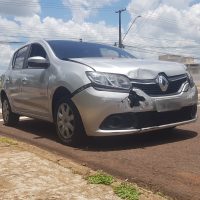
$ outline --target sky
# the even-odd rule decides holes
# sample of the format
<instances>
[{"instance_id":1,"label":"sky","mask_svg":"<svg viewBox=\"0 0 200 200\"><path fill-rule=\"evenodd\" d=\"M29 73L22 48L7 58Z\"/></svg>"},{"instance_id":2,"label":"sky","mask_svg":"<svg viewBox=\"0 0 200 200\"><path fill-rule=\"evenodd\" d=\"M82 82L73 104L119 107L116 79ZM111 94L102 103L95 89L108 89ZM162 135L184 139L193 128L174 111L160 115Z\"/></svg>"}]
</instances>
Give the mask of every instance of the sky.
<instances>
[{"instance_id":1,"label":"sky","mask_svg":"<svg viewBox=\"0 0 200 200\"><path fill-rule=\"evenodd\" d=\"M37 38L45 38L68 39L79 40L111 44L118 42L118 14L114 12L125 7L126 11L122 13L122 36L126 33L134 19L139 16L123 41L126 50L141 58L154 59L158 59L158 55L169 54L176 54L186 56L192 56L198 60L200 56L200 0L108 0L103 0L99 1L95 0L22 0L15 1L9 0L0 0L0 71L5 70L9 63L11 57L14 51L25 42Z\"/></svg>"}]
</instances>

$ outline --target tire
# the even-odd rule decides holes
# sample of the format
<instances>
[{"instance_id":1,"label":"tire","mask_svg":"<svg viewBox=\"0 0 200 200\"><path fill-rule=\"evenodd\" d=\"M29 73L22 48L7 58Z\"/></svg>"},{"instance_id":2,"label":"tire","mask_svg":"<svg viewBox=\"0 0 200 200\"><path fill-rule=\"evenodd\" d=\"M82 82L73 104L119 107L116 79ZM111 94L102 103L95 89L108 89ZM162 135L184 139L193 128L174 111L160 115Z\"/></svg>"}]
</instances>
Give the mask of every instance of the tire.
<instances>
[{"instance_id":1,"label":"tire","mask_svg":"<svg viewBox=\"0 0 200 200\"><path fill-rule=\"evenodd\" d=\"M56 128L57 134L61 142L66 145L73 146L80 145L81 143L82 145L85 140L86 136L82 122L81 118L77 109L70 99L62 99L56 103L56 106L54 116L54 122L56 126Z\"/></svg>"},{"instance_id":2,"label":"tire","mask_svg":"<svg viewBox=\"0 0 200 200\"><path fill-rule=\"evenodd\" d=\"M9 126L15 126L19 121L19 115L12 112L11 109L9 102L7 98L3 98L2 103L2 118L3 116L4 125Z\"/></svg>"}]
</instances>

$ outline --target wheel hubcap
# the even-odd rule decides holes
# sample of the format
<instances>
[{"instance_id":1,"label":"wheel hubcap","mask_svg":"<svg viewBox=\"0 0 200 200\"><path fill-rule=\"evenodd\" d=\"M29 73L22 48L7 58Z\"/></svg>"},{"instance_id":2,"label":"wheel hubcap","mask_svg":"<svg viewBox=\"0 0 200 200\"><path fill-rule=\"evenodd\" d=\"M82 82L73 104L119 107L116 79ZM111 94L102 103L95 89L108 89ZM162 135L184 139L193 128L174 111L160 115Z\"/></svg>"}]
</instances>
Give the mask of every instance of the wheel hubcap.
<instances>
[{"instance_id":1,"label":"wheel hubcap","mask_svg":"<svg viewBox=\"0 0 200 200\"><path fill-rule=\"evenodd\" d=\"M6 100L4 100L3 105L2 111L4 112L2 112L4 121L6 121L7 123L9 116L9 112L10 114L8 103Z\"/></svg>"},{"instance_id":2,"label":"wheel hubcap","mask_svg":"<svg viewBox=\"0 0 200 200\"><path fill-rule=\"evenodd\" d=\"M74 132L74 116L73 112L67 103L64 103L59 106L57 116L57 124L60 135L65 139L70 139Z\"/></svg>"}]
</instances>

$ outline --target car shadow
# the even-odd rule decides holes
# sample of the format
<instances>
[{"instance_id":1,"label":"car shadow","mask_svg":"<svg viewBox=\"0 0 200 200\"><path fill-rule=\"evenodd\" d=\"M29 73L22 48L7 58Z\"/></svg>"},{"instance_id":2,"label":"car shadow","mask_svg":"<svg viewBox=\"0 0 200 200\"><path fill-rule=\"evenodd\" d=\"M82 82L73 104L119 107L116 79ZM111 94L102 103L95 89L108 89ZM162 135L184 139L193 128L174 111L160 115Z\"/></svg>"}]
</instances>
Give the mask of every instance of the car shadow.
<instances>
[{"instance_id":1,"label":"car shadow","mask_svg":"<svg viewBox=\"0 0 200 200\"><path fill-rule=\"evenodd\" d=\"M56 135L56 129L53 123L48 122L35 119L32 119L30 118L26 120L20 120L20 121L15 128L22 131L32 134L34 134L33 139L37 140L40 139L44 138L49 139L54 141L58 141L58 139Z\"/></svg>"},{"instance_id":2,"label":"car shadow","mask_svg":"<svg viewBox=\"0 0 200 200\"><path fill-rule=\"evenodd\" d=\"M112 137L96 138L91 138L86 148L83 148L83 150L88 151L111 151L116 150L137 149L144 149L148 147L162 145L191 139L197 136L198 135L196 132L182 129L178 128L171 130L165 130L153 131L144 133L129 135Z\"/></svg>"},{"instance_id":3,"label":"car shadow","mask_svg":"<svg viewBox=\"0 0 200 200\"><path fill-rule=\"evenodd\" d=\"M192 139L198 135L196 132L182 129L180 128L169 130L162 130L130 135L119 136L105 137L89 137L86 142L82 145L75 147L84 151L112 151L119 150L134 149L143 148L177 142ZM57 142L59 141L56 135L56 131L55 127L52 123L31 119L30 120L20 121L16 128L23 131L34 134L33 140L34 139L36 140L44 138Z\"/></svg>"}]
</instances>

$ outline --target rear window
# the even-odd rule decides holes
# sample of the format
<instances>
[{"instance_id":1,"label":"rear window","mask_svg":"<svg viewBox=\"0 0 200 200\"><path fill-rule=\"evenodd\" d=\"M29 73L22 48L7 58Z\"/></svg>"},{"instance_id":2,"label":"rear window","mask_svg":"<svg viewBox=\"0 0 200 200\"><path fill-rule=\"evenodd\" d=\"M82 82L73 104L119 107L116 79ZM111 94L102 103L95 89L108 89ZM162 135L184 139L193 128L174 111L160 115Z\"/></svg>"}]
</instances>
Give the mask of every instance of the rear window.
<instances>
[{"instance_id":1,"label":"rear window","mask_svg":"<svg viewBox=\"0 0 200 200\"><path fill-rule=\"evenodd\" d=\"M52 41L47 41L57 57L62 60L64 60L72 58L83 58L100 57L121 58L134 58L134 56L121 49L114 47L106 45L92 43L82 42L71 41L51 40Z\"/></svg>"}]
</instances>

